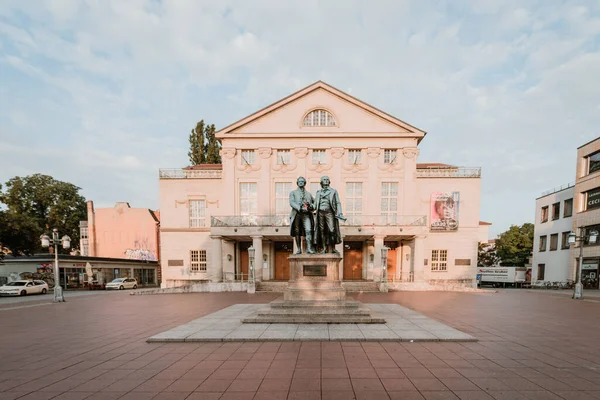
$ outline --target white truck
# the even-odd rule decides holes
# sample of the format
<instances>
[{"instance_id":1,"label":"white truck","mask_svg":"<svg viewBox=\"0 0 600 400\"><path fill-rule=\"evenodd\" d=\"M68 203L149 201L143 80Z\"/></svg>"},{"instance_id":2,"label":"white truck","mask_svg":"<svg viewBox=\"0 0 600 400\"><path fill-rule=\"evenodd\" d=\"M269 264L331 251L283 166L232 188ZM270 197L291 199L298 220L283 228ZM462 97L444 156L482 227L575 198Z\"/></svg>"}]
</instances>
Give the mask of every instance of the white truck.
<instances>
[{"instance_id":1,"label":"white truck","mask_svg":"<svg viewBox=\"0 0 600 400\"><path fill-rule=\"evenodd\" d=\"M494 287L522 287L526 282L526 267L504 266L499 267L478 267L477 278L478 286L491 285Z\"/></svg>"}]
</instances>

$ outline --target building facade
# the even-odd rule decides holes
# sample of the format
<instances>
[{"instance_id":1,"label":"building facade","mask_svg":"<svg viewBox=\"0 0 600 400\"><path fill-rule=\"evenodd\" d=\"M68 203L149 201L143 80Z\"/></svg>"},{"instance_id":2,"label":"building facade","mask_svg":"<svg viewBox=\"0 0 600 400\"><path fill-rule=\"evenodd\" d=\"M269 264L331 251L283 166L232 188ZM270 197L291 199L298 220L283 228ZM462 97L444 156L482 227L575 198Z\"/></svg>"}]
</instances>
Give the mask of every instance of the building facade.
<instances>
[{"instance_id":1,"label":"building facade","mask_svg":"<svg viewBox=\"0 0 600 400\"><path fill-rule=\"evenodd\" d=\"M480 168L465 168L442 164L418 164L419 144L426 133L322 82L317 82L217 132L222 144L222 164L194 166L182 169L161 169L159 177L161 219L160 238L161 247L162 287L172 287L205 281L215 282L245 280L249 274L248 247L253 246L256 256L256 281L285 281L290 277L287 257L296 249L290 234L289 192L296 188L296 178L306 177L308 189L314 196L322 176L329 175L332 187L339 192L346 221L340 224L343 242L336 247L343 258L340 267L340 277L347 281L380 281L383 276L382 248L387 247L387 276L390 281L415 282L449 282L473 287L475 282L478 242L487 225L480 225Z\"/></svg>"},{"instance_id":2,"label":"building facade","mask_svg":"<svg viewBox=\"0 0 600 400\"><path fill-rule=\"evenodd\" d=\"M575 213L572 228L578 235L586 235L592 230L600 232L600 137L578 148L577 153L576 180L574 191L574 205ZM600 240L591 245L586 239L583 244L583 259L582 280L585 288L599 288ZM577 246L572 248L571 255L572 277L576 280L580 250L578 242Z\"/></svg>"},{"instance_id":3,"label":"building facade","mask_svg":"<svg viewBox=\"0 0 600 400\"><path fill-rule=\"evenodd\" d=\"M568 236L572 229L573 221L574 184L568 184L549 191L536 199L536 207L531 278L532 282L540 281L557 282L565 282L572 277L570 258L571 249L568 243Z\"/></svg>"}]
</instances>

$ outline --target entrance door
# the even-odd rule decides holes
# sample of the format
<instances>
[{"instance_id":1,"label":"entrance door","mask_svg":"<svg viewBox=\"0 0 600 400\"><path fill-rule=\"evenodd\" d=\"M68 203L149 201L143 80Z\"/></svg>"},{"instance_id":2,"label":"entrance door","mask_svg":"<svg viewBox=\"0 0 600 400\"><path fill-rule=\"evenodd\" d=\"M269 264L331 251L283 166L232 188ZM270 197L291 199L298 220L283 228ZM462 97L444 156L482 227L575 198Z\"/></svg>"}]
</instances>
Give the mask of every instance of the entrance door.
<instances>
[{"instance_id":1,"label":"entrance door","mask_svg":"<svg viewBox=\"0 0 600 400\"><path fill-rule=\"evenodd\" d=\"M240 256L240 260L239 269L236 278L236 280L248 281L249 265L249 261L248 248L252 246L252 242L239 242Z\"/></svg>"},{"instance_id":2,"label":"entrance door","mask_svg":"<svg viewBox=\"0 0 600 400\"><path fill-rule=\"evenodd\" d=\"M275 254L275 280L290 280L290 266L288 258L293 252L293 242L274 242Z\"/></svg>"},{"instance_id":3,"label":"entrance door","mask_svg":"<svg viewBox=\"0 0 600 400\"><path fill-rule=\"evenodd\" d=\"M384 245L388 247L387 267L388 281L396 281L396 274L397 252L397 246L398 246L397 242L384 242Z\"/></svg>"},{"instance_id":4,"label":"entrance door","mask_svg":"<svg viewBox=\"0 0 600 400\"><path fill-rule=\"evenodd\" d=\"M362 280L362 270L363 256L362 252L363 244L362 242L344 242L344 246L343 265L344 265L343 278L345 280Z\"/></svg>"}]
</instances>

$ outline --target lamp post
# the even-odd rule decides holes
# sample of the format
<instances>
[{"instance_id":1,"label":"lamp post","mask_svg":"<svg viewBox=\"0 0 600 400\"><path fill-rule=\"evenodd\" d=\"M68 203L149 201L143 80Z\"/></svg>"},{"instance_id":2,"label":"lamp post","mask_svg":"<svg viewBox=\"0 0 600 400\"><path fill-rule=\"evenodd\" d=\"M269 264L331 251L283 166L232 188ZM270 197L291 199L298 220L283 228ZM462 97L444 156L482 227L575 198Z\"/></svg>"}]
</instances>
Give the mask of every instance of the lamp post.
<instances>
[{"instance_id":1,"label":"lamp post","mask_svg":"<svg viewBox=\"0 0 600 400\"><path fill-rule=\"evenodd\" d=\"M55 258L54 269L54 277L55 281L54 290L54 303L65 301L60 284L59 267L58 252L58 248L59 242L64 249L70 249L70 244L71 238L66 235L59 239L58 229L53 229L51 238L47 235L45 233L40 237L41 241L42 247L47 248L53 245L54 247L54 254Z\"/></svg>"},{"instance_id":2,"label":"lamp post","mask_svg":"<svg viewBox=\"0 0 600 400\"><path fill-rule=\"evenodd\" d=\"M252 246L248 247L249 265L248 288L247 292L253 294L251 293L255 293L255 248Z\"/></svg>"},{"instance_id":3,"label":"lamp post","mask_svg":"<svg viewBox=\"0 0 600 400\"><path fill-rule=\"evenodd\" d=\"M382 270L381 274L380 291L383 292L387 292L388 290L387 284L388 278L387 264L389 247L388 249L388 247L384 245L381 250L381 266Z\"/></svg>"},{"instance_id":4,"label":"lamp post","mask_svg":"<svg viewBox=\"0 0 600 400\"><path fill-rule=\"evenodd\" d=\"M586 235L584 227L580 227L580 236L577 236L575 232L571 232L568 237L568 244L572 246L578 241L580 242L579 248L580 248L577 276L577 282L574 290L573 299L583 299L582 271L583 259L583 242L587 239L590 244L595 244L599 233L594 230L590 230Z\"/></svg>"}]
</instances>

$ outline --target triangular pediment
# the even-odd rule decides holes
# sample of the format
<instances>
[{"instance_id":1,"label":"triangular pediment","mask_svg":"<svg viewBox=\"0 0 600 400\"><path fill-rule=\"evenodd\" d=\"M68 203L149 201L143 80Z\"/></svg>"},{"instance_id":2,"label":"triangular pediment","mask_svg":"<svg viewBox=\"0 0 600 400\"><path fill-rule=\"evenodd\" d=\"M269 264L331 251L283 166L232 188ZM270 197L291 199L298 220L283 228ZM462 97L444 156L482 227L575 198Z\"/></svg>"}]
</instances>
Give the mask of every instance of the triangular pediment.
<instances>
[{"instance_id":1,"label":"triangular pediment","mask_svg":"<svg viewBox=\"0 0 600 400\"><path fill-rule=\"evenodd\" d=\"M397 134L401 137L415 137L420 141L426 133L419 129L345 93L321 81L319 81L218 131L217 137L222 138L243 136L257 134L303 134L312 135L321 133L332 132L342 133L350 135L357 134ZM304 116L316 109L323 109L329 112L334 118L337 125L324 127L309 127L303 126Z\"/></svg>"}]
</instances>

